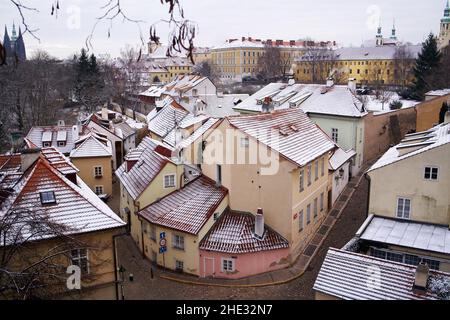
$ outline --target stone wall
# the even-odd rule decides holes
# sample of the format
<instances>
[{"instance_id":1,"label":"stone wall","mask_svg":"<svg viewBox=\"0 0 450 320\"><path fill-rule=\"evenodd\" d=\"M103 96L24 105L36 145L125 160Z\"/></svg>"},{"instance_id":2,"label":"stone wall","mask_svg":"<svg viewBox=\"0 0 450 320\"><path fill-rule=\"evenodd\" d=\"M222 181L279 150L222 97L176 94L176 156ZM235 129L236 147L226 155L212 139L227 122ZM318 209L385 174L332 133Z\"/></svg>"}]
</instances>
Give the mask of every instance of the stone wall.
<instances>
[{"instance_id":1,"label":"stone wall","mask_svg":"<svg viewBox=\"0 0 450 320\"><path fill-rule=\"evenodd\" d=\"M443 96L434 98L428 101L425 101L419 104L415 107L417 111L417 123L416 132L425 131L438 124L439 120L439 114L443 103L450 100L450 94L448 94Z\"/></svg>"}]
</instances>

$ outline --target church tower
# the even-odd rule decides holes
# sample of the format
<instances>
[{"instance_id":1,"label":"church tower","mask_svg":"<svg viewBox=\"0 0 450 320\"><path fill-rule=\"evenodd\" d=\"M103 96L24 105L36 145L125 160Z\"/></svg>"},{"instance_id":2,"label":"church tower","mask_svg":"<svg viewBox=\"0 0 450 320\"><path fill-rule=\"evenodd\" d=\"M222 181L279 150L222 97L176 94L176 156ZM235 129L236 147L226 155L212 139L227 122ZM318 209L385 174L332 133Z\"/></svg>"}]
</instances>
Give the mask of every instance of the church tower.
<instances>
[{"instance_id":1,"label":"church tower","mask_svg":"<svg viewBox=\"0 0 450 320\"><path fill-rule=\"evenodd\" d=\"M381 21L377 30L376 41L376 46L383 46L383 36L382 34Z\"/></svg>"},{"instance_id":2,"label":"church tower","mask_svg":"<svg viewBox=\"0 0 450 320\"><path fill-rule=\"evenodd\" d=\"M444 10L444 16L441 20L440 30L439 39L439 46L441 49L449 45L450 41L450 5L449 0L447 0L446 6Z\"/></svg>"},{"instance_id":3,"label":"church tower","mask_svg":"<svg viewBox=\"0 0 450 320\"><path fill-rule=\"evenodd\" d=\"M15 24L13 22L11 37L9 37L8 31L5 25L5 31L4 35L3 46L5 47L6 53L7 58L14 58L20 61L26 60L26 53L25 46L20 26L19 29L19 34L17 35Z\"/></svg>"},{"instance_id":4,"label":"church tower","mask_svg":"<svg viewBox=\"0 0 450 320\"><path fill-rule=\"evenodd\" d=\"M393 40L397 40L396 31L395 23L395 19L394 18L392 31L390 39Z\"/></svg>"}]
</instances>

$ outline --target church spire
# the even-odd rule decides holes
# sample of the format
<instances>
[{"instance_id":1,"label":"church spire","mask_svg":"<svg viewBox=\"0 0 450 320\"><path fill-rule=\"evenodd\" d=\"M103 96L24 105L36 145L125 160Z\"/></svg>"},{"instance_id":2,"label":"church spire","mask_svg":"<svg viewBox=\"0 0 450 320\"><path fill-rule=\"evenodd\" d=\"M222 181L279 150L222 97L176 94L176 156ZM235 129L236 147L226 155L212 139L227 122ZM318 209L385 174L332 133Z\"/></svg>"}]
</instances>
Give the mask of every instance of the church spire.
<instances>
[{"instance_id":1,"label":"church spire","mask_svg":"<svg viewBox=\"0 0 450 320\"><path fill-rule=\"evenodd\" d=\"M446 7L444 10L444 17L449 18L450 16L450 1L448 0L447 0Z\"/></svg>"},{"instance_id":2,"label":"church spire","mask_svg":"<svg viewBox=\"0 0 450 320\"><path fill-rule=\"evenodd\" d=\"M394 17L393 22L393 24L391 38L393 40L397 40L396 34L395 19Z\"/></svg>"}]
</instances>

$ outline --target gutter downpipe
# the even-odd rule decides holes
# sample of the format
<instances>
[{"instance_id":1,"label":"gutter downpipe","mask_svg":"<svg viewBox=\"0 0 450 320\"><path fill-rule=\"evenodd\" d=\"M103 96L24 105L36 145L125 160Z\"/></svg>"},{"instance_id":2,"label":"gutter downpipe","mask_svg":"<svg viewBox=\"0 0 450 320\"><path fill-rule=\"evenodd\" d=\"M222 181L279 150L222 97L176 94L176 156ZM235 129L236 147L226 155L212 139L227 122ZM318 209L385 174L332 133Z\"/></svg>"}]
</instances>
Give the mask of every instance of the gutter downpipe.
<instances>
[{"instance_id":1,"label":"gutter downpipe","mask_svg":"<svg viewBox=\"0 0 450 320\"><path fill-rule=\"evenodd\" d=\"M117 265L118 261L117 252L116 239L121 236L128 235L129 235L129 232L125 232L115 235L113 235L113 254L114 270L115 282L115 286L116 300L119 300L119 290L118 271L118 267Z\"/></svg>"}]
</instances>

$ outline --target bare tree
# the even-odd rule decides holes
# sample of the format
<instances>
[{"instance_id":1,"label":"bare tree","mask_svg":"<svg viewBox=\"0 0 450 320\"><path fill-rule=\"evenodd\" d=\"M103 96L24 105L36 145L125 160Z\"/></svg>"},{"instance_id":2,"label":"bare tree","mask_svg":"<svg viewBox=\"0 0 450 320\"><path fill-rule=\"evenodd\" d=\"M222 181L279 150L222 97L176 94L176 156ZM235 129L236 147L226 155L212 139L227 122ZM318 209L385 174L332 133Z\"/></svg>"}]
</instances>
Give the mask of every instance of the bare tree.
<instances>
[{"instance_id":1,"label":"bare tree","mask_svg":"<svg viewBox=\"0 0 450 320\"><path fill-rule=\"evenodd\" d=\"M394 55L394 63L393 82L400 90L404 90L409 84L412 74L412 68L414 63L414 59L413 55L406 45L403 45L396 47Z\"/></svg>"},{"instance_id":2,"label":"bare tree","mask_svg":"<svg viewBox=\"0 0 450 320\"><path fill-rule=\"evenodd\" d=\"M335 77L341 76L339 72L337 72L336 66L336 57L333 50L327 48L319 45L313 40L305 40L305 47L306 47L303 59L308 64L311 77L311 83L320 83L325 81L329 77L335 75Z\"/></svg>"},{"instance_id":3,"label":"bare tree","mask_svg":"<svg viewBox=\"0 0 450 320\"><path fill-rule=\"evenodd\" d=\"M103 242L93 247L75 237L68 235L75 230L51 220L44 211L24 210L12 210L3 213L0 218L0 298L5 299L33 299L52 298L57 297L67 292L66 281L68 276L66 272L67 266L71 264L71 251L80 248L87 248L95 255L95 259L91 258L93 270L109 262L98 258L96 251L107 248ZM98 275L93 272L83 276L83 283L88 284L98 279Z\"/></svg>"},{"instance_id":4,"label":"bare tree","mask_svg":"<svg viewBox=\"0 0 450 320\"><path fill-rule=\"evenodd\" d=\"M212 82L217 81L220 77L220 73L217 68L208 61L204 61L202 62L194 65L193 70L193 72L197 73L203 76L208 77Z\"/></svg>"},{"instance_id":5,"label":"bare tree","mask_svg":"<svg viewBox=\"0 0 450 320\"><path fill-rule=\"evenodd\" d=\"M283 61L281 55L281 51L279 47L269 45L265 45L264 52L260 55L258 59L257 66L258 74L261 75L265 79L273 79L279 77L283 74Z\"/></svg>"}]
</instances>

